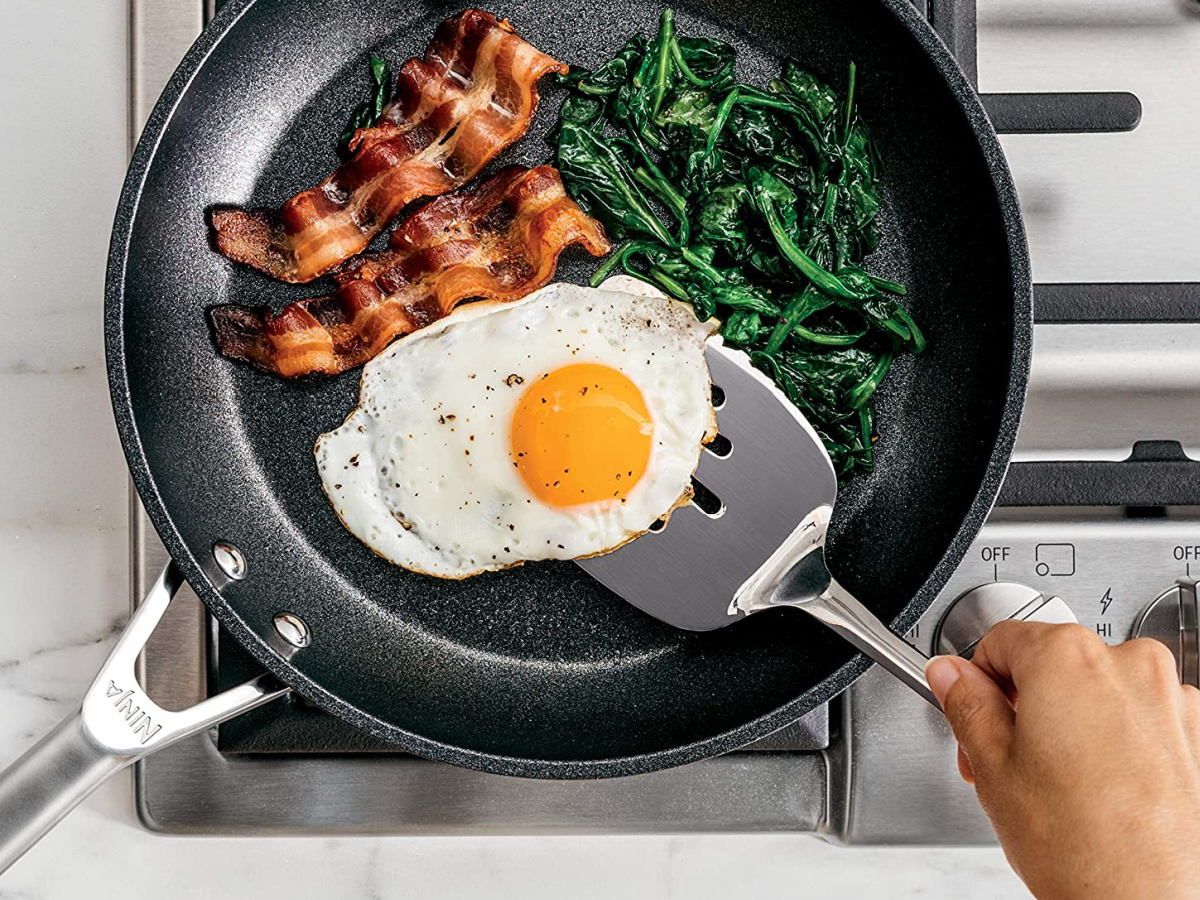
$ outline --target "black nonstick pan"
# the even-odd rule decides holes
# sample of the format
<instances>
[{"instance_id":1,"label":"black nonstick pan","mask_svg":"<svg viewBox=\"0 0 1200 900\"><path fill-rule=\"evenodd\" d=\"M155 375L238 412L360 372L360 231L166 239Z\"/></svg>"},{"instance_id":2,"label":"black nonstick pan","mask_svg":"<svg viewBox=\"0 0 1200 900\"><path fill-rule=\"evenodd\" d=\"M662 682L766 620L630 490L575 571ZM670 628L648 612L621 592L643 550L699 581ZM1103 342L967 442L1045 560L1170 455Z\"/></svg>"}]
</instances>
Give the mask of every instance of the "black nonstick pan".
<instances>
[{"instance_id":1,"label":"black nonstick pan","mask_svg":"<svg viewBox=\"0 0 1200 900\"><path fill-rule=\"evenodd\" d=\"M553 778L630 776L727 752L783 726L844 689L868 664L852 647L807 617L769 610L719 632L689 633L656 621L621 600L571 562L545 562L458 582L426 578L385 563L342 527L322 493L312 455L313 438L340 423L357 400L358 374L287 382L222 359L213 347L204 310L220 302L275 305L320 293L313 285L284 285L232 264L211 249L204 212L215 204L270 206L321 180L334 166L334 141L362 89L363 57L372 49L395 63L422 52L437 23L462 7L397 0L230 0L186 57L155 108L134 156L114 225L104 312L109 373L117 425L137 489L174 561L110 667L89 693L83 718L72 718L0 780L0 867L13 859L111 771L163 744L290 688L346 722L422 756L501 774ZM928 25L905 0L710 0L676 5L679 30L723 38L738 46L742 80L765 84L788 54L843 91L848 61L858 63L860 107L882 152L886 183L882 246L867 263L872 271L908 284L910 309L929 339L925 353L899 362L879 396L876 469L846 486L840 497L826 555L847 589L898 632L914 623L952 573L990 509L1009 459L1026 386L1031 330L1031 277L1017 199L997 139L972 88ZM165 713L139 693L131 659L180 579L185 577L222 625L272 674L197 713ZM640 0L511 0L499 9L530 42L570 64L592 65L608 57L632 31L654 32L661 8ZM543 105L530 134L492 164L541 164L561 94L543 81ZM582 283L596 263L567 253L557 277Z\"/></svg>"}]
</instances>

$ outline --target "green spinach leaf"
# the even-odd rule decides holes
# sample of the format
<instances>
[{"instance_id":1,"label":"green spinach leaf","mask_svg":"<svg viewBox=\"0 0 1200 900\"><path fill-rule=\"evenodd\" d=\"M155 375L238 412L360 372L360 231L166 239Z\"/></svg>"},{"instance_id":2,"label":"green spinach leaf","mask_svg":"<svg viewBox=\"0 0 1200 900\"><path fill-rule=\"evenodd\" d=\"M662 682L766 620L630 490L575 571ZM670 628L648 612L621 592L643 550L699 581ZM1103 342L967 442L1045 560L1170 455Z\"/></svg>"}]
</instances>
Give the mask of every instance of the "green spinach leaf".
<instances>
[{"instance_id":1,"label":"green spinach leaf","mask_svg":"<svg viewBox=\"0 0 1200 900\"><path fill-rule=\"evenodd\" d=\"M790 59L765 89L735 81L736 51L724 41L678 34L673 10L667 9L653 38L634 35L613 58L591 71L576 69L560 80L571 89L552 139L567 190L624 242L595 272L594 285L618 270L644 280L693 305L699 318L719 317L724 341L748 352L753 363L768 373L818 430L842 479L871 468L876 435L873 398L900 353L922 351L926 339L902 303L904 285L868 272L864 262L880 241L878 221L882 205L882 161L860 116L857 69L850 63L843 95Z\"/></svg>"},{"instance_id":2,"label":"green spinach leaf","mask_svg":"<svg viewBox=\"0 0 1200 900\"><path fill-rule=\"evenodd\" d=\"M337 144L339 155L347 159L351 154L351 145L355 134L359 129L373 127L378 123L389 97L391 78L389 66L382 58L373 53L369 57L369 69L373 84L370 98L356 106L340 136Z\"/></svg>"}]
</instances>

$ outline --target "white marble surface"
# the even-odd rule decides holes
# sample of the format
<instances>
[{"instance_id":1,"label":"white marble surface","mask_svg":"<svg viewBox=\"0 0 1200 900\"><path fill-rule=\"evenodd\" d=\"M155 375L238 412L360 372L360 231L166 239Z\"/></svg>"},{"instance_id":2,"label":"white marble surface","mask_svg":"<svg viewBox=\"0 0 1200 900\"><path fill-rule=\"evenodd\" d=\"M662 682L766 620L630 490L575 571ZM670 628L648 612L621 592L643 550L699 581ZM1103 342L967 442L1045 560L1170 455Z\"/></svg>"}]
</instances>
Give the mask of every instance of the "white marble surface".
<instances>
[{"instance_id":1,"label":"white marble surface","mask_svg":"<svg viewBox=\"0 0 1200 900\"><path fill-rule=\"evenodd\" d=\"M114 639L127 610L126 473L107 402L101 334L102 283L109 227L124 168L126 91L125 4L119 0L0 1L1 163L6 174L5 215L0 220L0 272L6 327L0 331L0 419L7 427L0 454L0 761L11 759L71 708ZM322 898L337 897L776 897L1013 898L1027 896L997 850L841 849L804 837L437 838L285 839L162 838L141 831L133 817L127 775L104 787L0 881L0 900L35 898L200 896ZM982 62L984 88L1134 88L1146 102L1148 120L1136 137L1078 139L1024 138L1007 141L1029 213L1036 269L1041 278L1197 278L1194 232L1195 191L1156 195L1152 159L1182 126L1170 112L1195 64L1199 28L1183 0L1143 0L1137 5L1109 2L985 0ZM1197 122L1194 91L1177 115ZM1196 144L1174 144L1191 167ZM1121 177L1098 184L1105 172Z\"/></svg>"}]
</instances>

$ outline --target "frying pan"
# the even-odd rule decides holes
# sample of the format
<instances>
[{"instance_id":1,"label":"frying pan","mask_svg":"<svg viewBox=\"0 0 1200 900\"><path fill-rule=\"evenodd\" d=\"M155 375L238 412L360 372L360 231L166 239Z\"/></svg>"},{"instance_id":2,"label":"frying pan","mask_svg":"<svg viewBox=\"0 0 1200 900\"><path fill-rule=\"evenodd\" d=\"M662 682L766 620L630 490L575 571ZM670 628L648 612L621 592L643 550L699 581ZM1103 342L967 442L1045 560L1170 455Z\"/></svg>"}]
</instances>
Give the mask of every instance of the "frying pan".
<instances>
[{"instance_id":1,"label":"frying pan","mask_svg":"<svg viewBox=\"0 0 1200 900\"><path fill-rule=\"evenodd\" d=\"M160 746L291 690L369 733L422 756L496 773L554 779L634 775L729 751L780 728L847 687L868 665L849 645L806 617L768 611L721 631L689 634L654 620L617 598L571 562L545 562L455 583L411 574L376 557L341 526L322 493L310 450L315 436L338 424L357 401L357 375L285 382L221 359L210 342L204 309L219 302L283 304L321 289L280 284L230 264L211 250L203 211L213 204L271 205L320 180L334 165L333 144L360 91L368 49L396 62L421 52L436 24L462 7L402 0L230 0L187 55L155 109L135 153L115 221L106 292L105 324L110 384L118 429L141 500L173 559L77 713L0 779L0 868L10 862L112 771ZM884 242L867 264L874 273L908 284L911 311L929 338L926 353L899 361L879 397L877 466L843 490L829 537L828 557L848 589L897 631L910 627L941 589L985 519L1005 472L1024 396L1031 336L1031 277L1017 199L997 139L973 90L929 25L903 0L694 0L676 10L680 31L722 37L738 46L742 79L763 84L789 54L843 90L848 61L858 63L860 107L885 160ZM189 712L161 711L132 682L135 655L184 577L222 625L271 673ZM634 31L653 32L661 7L641 0L509 0L501 11L533 44L570 63L595 65ZM543 83L543 109L529 135L493 164L542 163L560 94ZM566 255L558 277L581 282L595 263Z\"/></svg>"}]
</instances>

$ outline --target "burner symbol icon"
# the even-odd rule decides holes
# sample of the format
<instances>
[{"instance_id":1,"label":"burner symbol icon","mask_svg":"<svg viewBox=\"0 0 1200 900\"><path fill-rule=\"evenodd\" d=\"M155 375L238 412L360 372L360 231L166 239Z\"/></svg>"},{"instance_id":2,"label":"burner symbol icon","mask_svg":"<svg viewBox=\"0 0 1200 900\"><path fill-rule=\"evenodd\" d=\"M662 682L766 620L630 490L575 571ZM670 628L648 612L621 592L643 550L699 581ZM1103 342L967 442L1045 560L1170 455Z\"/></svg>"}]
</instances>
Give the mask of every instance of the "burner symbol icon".
<instances>
[{"instance_id":1,"label":"burner symbol icon","mask_svg":"<svg viewBox=\"0 0 1200 900\"><path fill-rule=\"evenodd\" d=\"M1040 576L1067 577L1075 575L1075 548L1073 544L1067 543L1042 543L1035 546L1035 573Z\"/></svg>"}]
</instances>

